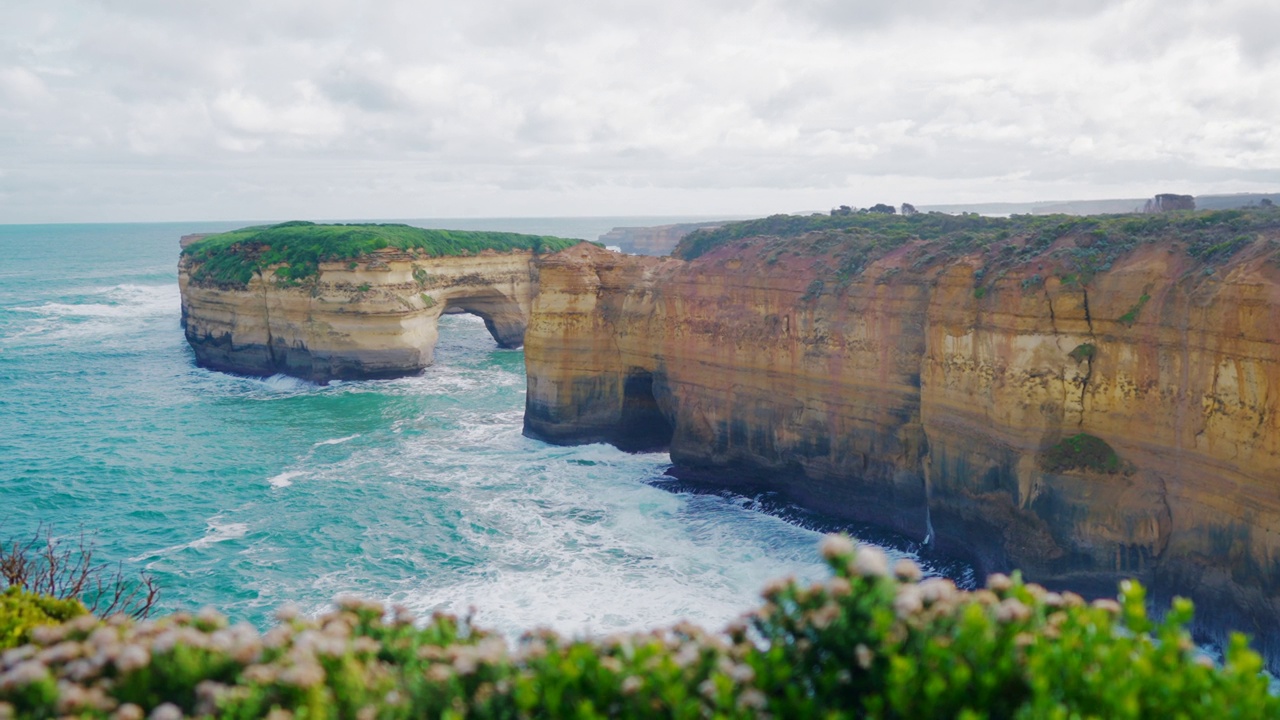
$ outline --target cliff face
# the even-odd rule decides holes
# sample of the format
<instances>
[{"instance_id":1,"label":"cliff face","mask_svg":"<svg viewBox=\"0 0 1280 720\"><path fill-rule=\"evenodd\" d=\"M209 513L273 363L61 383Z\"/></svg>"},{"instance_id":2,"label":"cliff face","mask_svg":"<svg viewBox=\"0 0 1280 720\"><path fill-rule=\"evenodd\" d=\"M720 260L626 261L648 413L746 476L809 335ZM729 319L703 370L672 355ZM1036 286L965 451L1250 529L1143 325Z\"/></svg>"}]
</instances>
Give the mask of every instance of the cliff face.
<instances>
[{"instance_id":1,"label":"cliff face","mask_svg":"<svg viewBox=\"0 0 1280 720\"><path fill-rule=\"evenodd\" d=\"M534 286L531 252L500 253L487 250L471 256L425 258L386 248L356 261L320 263L318 275L301 283L283 282L259 270L244 289L191 280L198 266L185 254L179 267L183 328L201 367L253 375L286 374L321 382L333 379L392 377L415 373L431 363L436 342L438 317L445 312L469 312L481 316L500 347L521 346Z\"/></svg>"},{"instance_id":2,"label":"cliff face","mask_svg":"<svg viewBox=\"0 0 1280 720\"><path fill-rule=\"evenodd\" d=\"M1274 237L1262 237L1214 269L1169 243L1141 244L1085 283L1056 271L1051 247L1044 261L995 271L991 254L976 253L936 263L927 244L909 241L850 275L818 244L793 253L760 239L729 243L693 260L624 257L583 244L539 261L541 282L526 338L528 381L526 433L557 442L608 441L629 448L669 446L673 463L686 473L714 474L720 481L776 490L801 504L838 517L873 522L970 558L983 573L1020 567L1032 580L1079 591L1114 594L1117 580L1138 576L1158 599L1181 593L1198 601L1200 629L1220 636L1225 627L1252 632L1273 661L1280 653L1280 329L1280 274Z\"/></svg>"}]
</instances>

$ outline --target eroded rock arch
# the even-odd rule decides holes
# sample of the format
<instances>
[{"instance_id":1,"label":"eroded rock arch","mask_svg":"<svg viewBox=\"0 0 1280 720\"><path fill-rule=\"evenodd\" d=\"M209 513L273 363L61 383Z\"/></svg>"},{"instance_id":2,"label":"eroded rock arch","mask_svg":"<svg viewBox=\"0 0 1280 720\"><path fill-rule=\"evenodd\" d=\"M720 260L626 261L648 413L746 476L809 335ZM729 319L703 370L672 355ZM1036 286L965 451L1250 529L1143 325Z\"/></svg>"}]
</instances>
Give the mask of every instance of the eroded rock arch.
<instances>
[{"instance_id":1,"label":"eroded rock arch","mask_svg":"<svg viewBox=\"0 0 1280 720\"><path fill-rule=\"evenodd\" d=\"M194 270L185 257L178 271L182 298L182 323L199 365L218 370L261 376L281 373L314 381L397 377L417 373L433 362L440 315L461 311L479 316L500 347L513 348L522 346L535 284L532 253L525 251L502 253L489 251L467 256L423 258L388 248L355 261L322 263L318 275L307 283L283 283L268 273L259 273L243 289L204 285L190 281Z\"/></svg>"}]
</instances>

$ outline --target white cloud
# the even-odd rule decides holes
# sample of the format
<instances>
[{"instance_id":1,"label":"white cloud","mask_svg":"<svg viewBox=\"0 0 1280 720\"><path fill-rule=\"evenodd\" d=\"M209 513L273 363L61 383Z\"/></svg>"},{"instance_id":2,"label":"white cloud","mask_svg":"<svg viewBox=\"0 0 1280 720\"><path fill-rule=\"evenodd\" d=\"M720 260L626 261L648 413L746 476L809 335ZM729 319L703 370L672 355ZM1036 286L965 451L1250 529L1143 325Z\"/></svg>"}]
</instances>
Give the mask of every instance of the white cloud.
<instances>
[{"instance_id":1,"label":"white cloud","mask_svg":"<svg viewBox=\"0 0 1280 720\"><path fill-rule=\"evenodd\" d=\"M295 84L289 93L290 97L283 103L271 103L238 89L221 92L212 103L213 114L224 128L232 132L253 136L276 136L284 144L301 138L323 142L343 135L345 122L343 115L316 91L315 87L308 82L303 81Z\"/></svg>"},{"instance_id":2,"label":"white cloud","mask_svg":"<svg viewBox=\"0 0 1280 720\"><path fill-rule=\"evenodd\" d=\"M23 67L0 68L0 100L10 113L22 108L50 100L50 94L45 83L35 72Z\"/></svg>"},{"instance_id":3,"label":"white cloud","mask_svg":"<svg viewBox=\"0 0 1280 720\"><path fill-rule=\"evenodd\" d=\"M194 4L157 0L50 0L16 8L0 32L0 163L8 172L0 221L495 214L687 213L751 213L883 201L1020 200L1280 187L1280 92L1280 46L1270 28L1280 23L1280 7L1267 0L1072 1L955 0L892 4L862 0L648 0L496 0L474 3L408 0L237 0Z\"/></svg>"}]
</instances>

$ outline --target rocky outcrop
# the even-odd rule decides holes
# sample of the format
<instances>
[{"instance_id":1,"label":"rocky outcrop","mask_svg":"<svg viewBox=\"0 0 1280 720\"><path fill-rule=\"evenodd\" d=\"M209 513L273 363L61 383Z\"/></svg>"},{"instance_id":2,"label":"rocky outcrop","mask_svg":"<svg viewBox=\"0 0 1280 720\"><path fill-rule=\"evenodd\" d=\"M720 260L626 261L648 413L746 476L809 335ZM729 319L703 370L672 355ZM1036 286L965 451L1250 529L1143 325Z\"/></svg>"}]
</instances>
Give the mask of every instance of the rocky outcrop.
<instances>
[{"instance_id":1,"label":"rocky outcrop","mask_svg":"<svg viewBox=\"0 0 1280 720\"><path fill-rule=\"evenodd\" d=\"M535 282L529 250L503 253L488 250L472 255L434 258L383 248L357 260L320 263L318 275L303 282L282 281L267 268L258 270L244 288L192 280L199 266L185 253L179 267L183 329L201 367L261 376L282 373L318 382L339 379L396 377L418 372L432 362L440 314L465 311L482 317L500 347L521 346Z\"/></svg>"},{"instance_id":2,"label":"rocky outcrop","mask_svg":"<svg viewBox=\"0 0 1280 720\"><path fill-rule=\"evenodd\" d=\"M599 237L599 241L602 245L617 247L624 253L660 256L668 254L689 233L702 229L713 229L721 226L724 222L706 222L702 223L685 223L646 227L617 227Z\"/></svg>"},{"instance_id":3,"label":"rocky outcrop","mask_svg":"<svg viewBox=\"0 0 1280 720\"><path fill-rule=\"evenodd\" d=\"M194 233L181 236L179 243L180 249L185 249L198 242L212 235L214 233Z\"/></svg>"},{"instance_id":4,"label":"rocky outcrop","mask_svg":"<svg viewBox=\"0 0 1280 720\"><path fill-rule=\"evenodd\" d=\"M999 258L1020 256L1020 239L939 261L930 243L910 241L850 273L818 242L751 239L723 244L693 261L623 256L582 244L539 261L540 284L526 337L528 380L526 434L557 443L608 441L625 448L669 447L677 471L747 488L768 488L829 515L878 524L969 559L983 572L1021 568L1031 580L1086 592L1114 594L1117 580L1137 576L1162 600L1179 593L1197 600L1201 630L1220 639L1228 628L1252 632L1273 662L1280 654L1280 323L1279 233L1244 238L1247 247L1213 266L1185 251L1176 238L1136 245L1086 282L1058 266L1069 249L1093 243L1092 236L1063 237L1027 263L997 267Z\"/></svg>"}]
</instances>

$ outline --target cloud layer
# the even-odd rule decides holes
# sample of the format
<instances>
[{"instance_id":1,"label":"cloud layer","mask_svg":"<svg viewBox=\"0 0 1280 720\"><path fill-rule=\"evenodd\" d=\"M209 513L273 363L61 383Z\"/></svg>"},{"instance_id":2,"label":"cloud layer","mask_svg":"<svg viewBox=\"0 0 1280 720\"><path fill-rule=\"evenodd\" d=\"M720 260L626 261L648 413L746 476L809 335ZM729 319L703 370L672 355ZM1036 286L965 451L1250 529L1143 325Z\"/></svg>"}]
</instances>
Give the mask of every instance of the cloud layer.
<instances>
[{"instance_id":1,"label":"cloud layer","mask_svg":"<svg viewBox=\"0 0 1280 720\"><path fill-rule=\"evenodd\" d=\"M0 222L259 218L762 213L849 204L1056 199L1278 189L1280 179L1280 40L1280 7L1269 0L1187 1L928 0L896 4L863 0L647 0L494 0L469 3L393 0L225 0L216 4L145 0L47 0L8 9L0 35Z\"/></svg>"}]
</instances>

